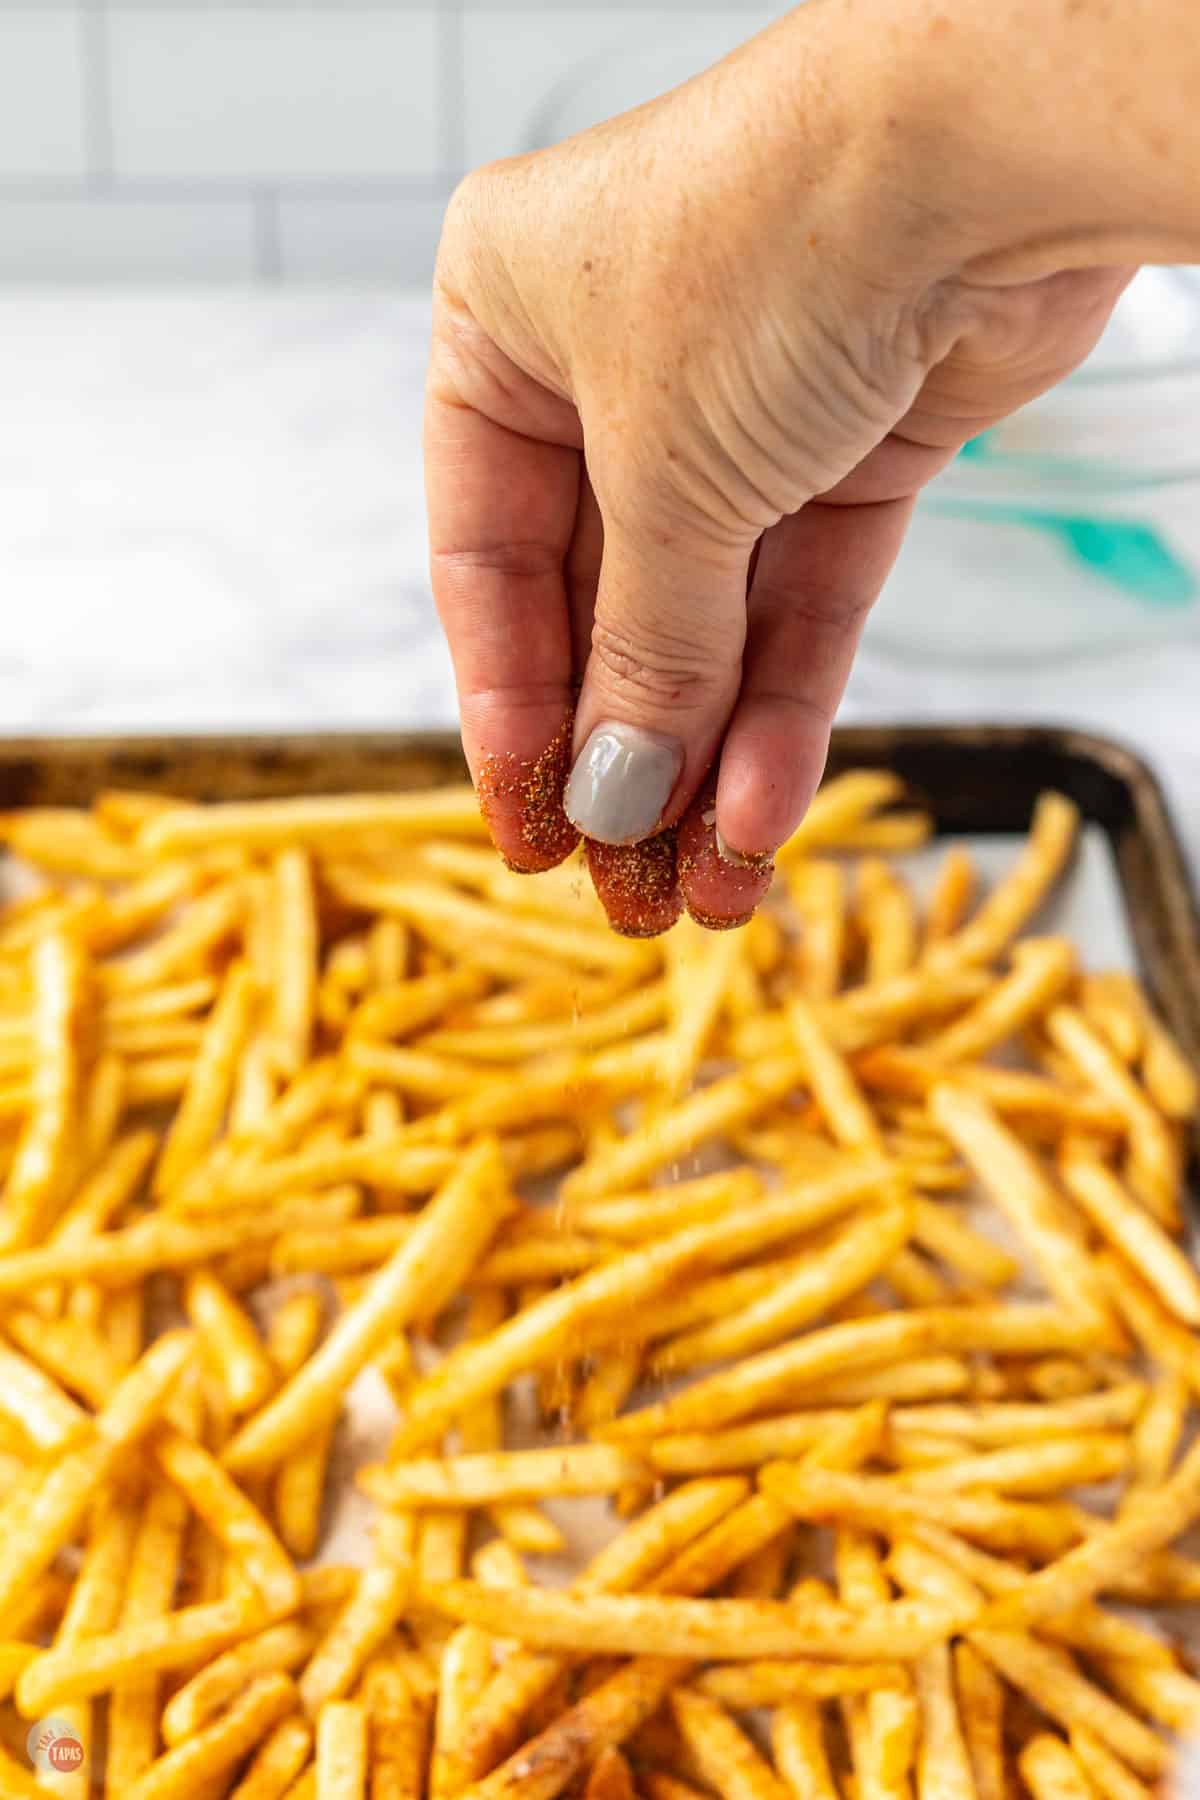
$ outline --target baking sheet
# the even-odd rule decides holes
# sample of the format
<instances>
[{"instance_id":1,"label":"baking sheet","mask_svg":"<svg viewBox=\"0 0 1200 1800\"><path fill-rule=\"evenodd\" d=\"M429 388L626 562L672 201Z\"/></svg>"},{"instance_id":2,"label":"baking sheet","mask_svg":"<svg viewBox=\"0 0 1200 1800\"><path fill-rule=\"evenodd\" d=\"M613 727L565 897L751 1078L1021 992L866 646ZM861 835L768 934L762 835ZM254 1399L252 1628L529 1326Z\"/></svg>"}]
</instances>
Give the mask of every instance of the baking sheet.
<instances>
[{"instance_id":1,"label":"baking sheet","mask_svg":"<svg viewBox=\"0 0 1200 1800\"><path fill-rule=\"evenodd\" d=\"M1067 935L1079 946L1085 966L1091 970L1136 968L1133 938L1109 840L1100 828L1084 827L1072 866L1040 914L1027 925L1025 935L1046 932ZM400 1415L384 1377L368 1368L351 1388L331 1471L329 1527L317 1562L360 1565L370 1558L369 1524L375 1507L353 1484L357 1469L384 1456ZM572 1552L565 1558L529 1559L540 1580L559 1583L612 1538L621 1523L602 1499L547 1500L542 1507L561 1526ZM1011 866L1024 841L1022 835L943 836L920 851L888 859L909 879L920 898L926 896L947 849L961 844L976 861L983 883L989 887ZM513 1443L546 1443L554 1440L536 1420L531 1383L519 1384L510 1430ZM1014 1253L1019 1249L995 1207L981 1200L969 1211L973 1223ZM696 1170L713 1165L701 1151L694 1160ZM687 1159L677 1169L677 1179L694 1173Z\"/></svg>"}]
</instances>

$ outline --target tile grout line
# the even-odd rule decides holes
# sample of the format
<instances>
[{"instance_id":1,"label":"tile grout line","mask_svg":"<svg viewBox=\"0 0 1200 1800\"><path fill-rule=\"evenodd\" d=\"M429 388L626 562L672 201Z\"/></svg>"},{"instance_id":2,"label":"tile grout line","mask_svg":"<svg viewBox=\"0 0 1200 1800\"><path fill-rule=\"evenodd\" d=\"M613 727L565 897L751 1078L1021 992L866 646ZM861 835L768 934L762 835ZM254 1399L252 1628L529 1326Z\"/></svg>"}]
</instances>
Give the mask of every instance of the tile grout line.
<instances>
[{"instance_id":1,"label":"tile grout line","mask_svg":"<svg viewBox=\"0 0 1200 1800\"><path fill-rule=\"evenodd\" d=\"M439 0L435 17L437 74L439 157L443 169L456 179L465 171L465 33L464 0Z\"/></svg>"},{"instance_id":2,"label":"tile grout line","mask_svg":"<svg viewBox=\"0 0 1200 1800\"><path fill-rule=\"evenodd\" d=\"M77 0L77 13L81 38L84 142L88 184L94 190L106 191L114 185L114 155L109 24L106 0Z\"/></svg>"},{"instance_id":3,"label":"tile grout line","mask_svg":"<svg viewBox=\"0 0 1200 1800\"><path fill-rule=\"evenodd\" d=\"M277 187L256 186L251 195L254 223L256 277L261 284L280 285L284 276L280 223L280 196Z\"/></svg>"}]
</instances>

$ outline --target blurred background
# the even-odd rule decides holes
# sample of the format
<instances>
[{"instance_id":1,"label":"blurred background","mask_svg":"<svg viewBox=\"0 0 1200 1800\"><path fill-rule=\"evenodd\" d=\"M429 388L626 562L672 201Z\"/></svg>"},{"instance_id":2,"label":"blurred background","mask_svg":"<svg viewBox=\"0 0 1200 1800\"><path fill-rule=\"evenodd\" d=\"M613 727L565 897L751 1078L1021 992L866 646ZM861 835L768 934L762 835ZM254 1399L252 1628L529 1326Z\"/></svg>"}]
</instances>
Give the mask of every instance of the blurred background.
<instances>
[{"instance_id":1,"label":"blurred background","mask_svg":"<svg viewBox=\"0 0 1200 1800\"><path fill-rule=\"evenodd\" d=\"M779 0L707 5L703 0L423 0L0 0L0 707L0 731L447 725L455 721L452 681L427 587L419 440L430 278L445 201L465 168L553 141L684 80L787 9ZM845 705L847 718L1042 718L1095 726L1135 742L1158 764L1200 849L1200 285L1193 270L1147 270L1135 282L1097 353L1079 376L968 448L923 499L909 542L874 614Z\"/></svg>"},{"instance_id":2,"label":"blurred background","mask_svg":"<svg viewBox=\"0 0 1200 1800\"><path fill-rule=\"evenodd\" d=\"M27 281L328 282L428 281L443 209L456 178L470 165L525 149L628 105L707 65L786 8L750 0L739 6L550 0L517 8L497 0L323 0L301 5L289 0L41 0L26 6L0 3L0 276Z\"/></svg>"}]
</instances>

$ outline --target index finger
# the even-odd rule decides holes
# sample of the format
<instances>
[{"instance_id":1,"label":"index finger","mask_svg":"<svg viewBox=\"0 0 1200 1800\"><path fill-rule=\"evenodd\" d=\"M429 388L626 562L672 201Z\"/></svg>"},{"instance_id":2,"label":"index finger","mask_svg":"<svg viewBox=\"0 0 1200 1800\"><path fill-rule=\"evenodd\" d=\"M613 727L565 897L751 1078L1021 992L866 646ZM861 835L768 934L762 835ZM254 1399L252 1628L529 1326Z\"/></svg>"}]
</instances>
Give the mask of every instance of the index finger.
<instances>
[{"instance_id":1,"label":"index finger","mask_svg":"<svg viewBox=\"0 0 1200 1800\"><path fill-rule=\"evenodd\" d=\"M570 853L578 838L562 810L562 793L569 769L573 700L571 640L563 568L578 506L580 453L568 443L539 440L464 402L440 364L436 347L426 403L425 461L432 587L455 667L464 747L483 811L497 847L513 867L529 872L552 867Z\"/></svg>"}]
</instances>

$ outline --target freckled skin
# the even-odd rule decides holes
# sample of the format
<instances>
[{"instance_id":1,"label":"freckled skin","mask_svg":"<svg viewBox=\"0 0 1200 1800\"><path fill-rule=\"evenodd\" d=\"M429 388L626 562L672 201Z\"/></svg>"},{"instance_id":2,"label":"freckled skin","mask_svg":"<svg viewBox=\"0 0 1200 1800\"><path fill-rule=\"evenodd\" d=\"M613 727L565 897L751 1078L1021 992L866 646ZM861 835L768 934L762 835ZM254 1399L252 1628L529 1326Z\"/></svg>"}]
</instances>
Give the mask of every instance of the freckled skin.
<instances>
[{"instance_id":1,"label":"freckled skin","mask_svg":"<svg viewBox=\"0 0 1200 1800\"><path fill-rule=\"evenodd\" d=\"M829 0L795 9L693 82L558 146L476 170L453 196L439 254L425 428L432 582L458 679L464 742L498 846L516 868L547 869L575 842L562 816L560 726L567 703L577 704L576 744L607 719L676 737L684 766L661 822L681 829L679 877L665 880L662 846L644 855L643 872L658 884L634 919L628 890L635 865L590 856L623 929L661 928L682 887L694 916L719 926L744 916L766 874L723 868L691 810L710 770L719 770L718 824L725 843L765 851L785 841L814 791L863 623L899 550L917 494L965 443L1061 379L1089 352L1138 262L1200 262L1200 45L1195 0Z\"/></svg>"}]
</instances>

